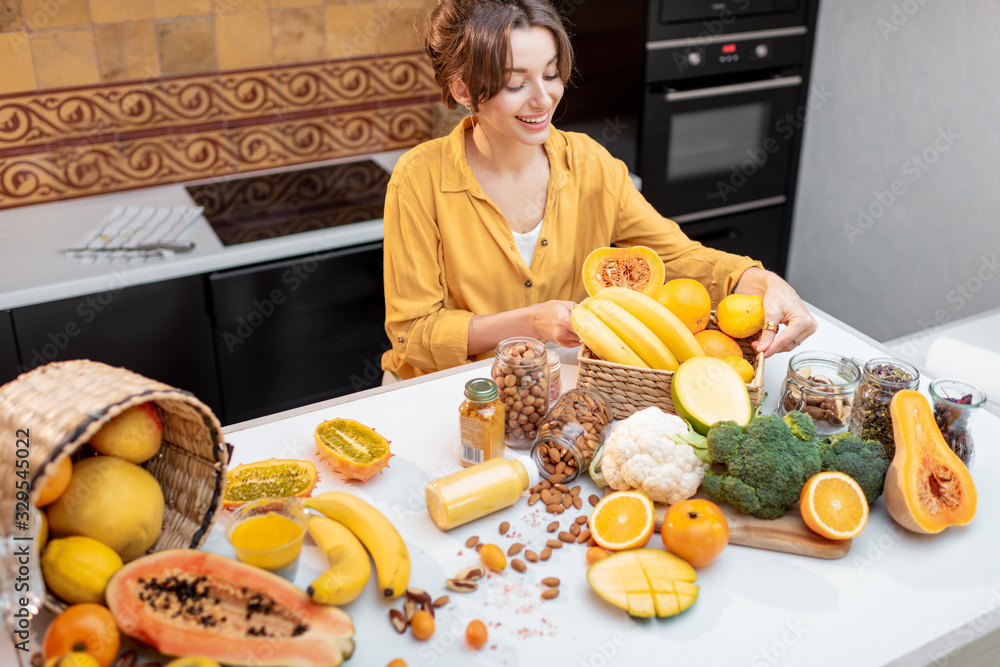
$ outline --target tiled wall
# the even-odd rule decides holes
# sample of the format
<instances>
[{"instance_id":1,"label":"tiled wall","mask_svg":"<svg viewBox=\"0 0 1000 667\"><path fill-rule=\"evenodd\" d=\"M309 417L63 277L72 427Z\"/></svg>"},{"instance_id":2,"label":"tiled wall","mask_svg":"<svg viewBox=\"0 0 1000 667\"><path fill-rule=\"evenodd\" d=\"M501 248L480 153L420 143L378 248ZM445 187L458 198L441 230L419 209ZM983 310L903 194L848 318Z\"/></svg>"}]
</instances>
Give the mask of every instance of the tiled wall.
<instances>
[{"instance_id":1,"label":"tiled wall","mask_svg":"<svg viewBox=\"0 0 1000 667\"><path fill-rule=\"evenodd\" d=\"M0 0L0 208L190 180L416 145L431 135L437 94L429 67L419 50L418 24L431 0Z\"/></svg>"}]
</instances>

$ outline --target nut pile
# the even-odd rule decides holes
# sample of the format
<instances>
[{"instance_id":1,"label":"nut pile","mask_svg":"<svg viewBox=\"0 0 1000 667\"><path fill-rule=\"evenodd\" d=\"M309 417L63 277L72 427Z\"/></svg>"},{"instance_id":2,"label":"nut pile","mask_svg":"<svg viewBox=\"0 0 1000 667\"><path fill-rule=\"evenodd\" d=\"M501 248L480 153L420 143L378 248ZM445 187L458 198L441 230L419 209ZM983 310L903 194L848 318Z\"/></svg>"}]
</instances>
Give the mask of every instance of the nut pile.
<instances>
[{"instance_id":1,"label":"nut pile","mask_svg":"<svg viewBox=\"0 0 1000 667\"><path fill-rule=\"evenodd\" d=\"M556 473L547 480L543 480L529 490L530 495L528 502L529 506L541 501L545 506L546 511L552 514L558 515L571 508L581 510L583 502L580 496L581 487L578 485L571 488L562 483L565 473Z\"/></svg>"},{"instance_id":2,"label":"nut pile","mask_svg":"<svg viewBox=\"0 0 1000 667\"><path fill-rule=\"evenodd\" d=\"M789 381L782 405L787 412L798 409L812 418L819 428L837 429L848 423L853 401L853 394L843 394L843 385L837 385L824 375L811 375L811 369L807 366L796 369L796 373L805 377L816 386L811 386L805 391L796 384Z\"/></svg>"},{"instance_id":3,"label":"nut pile","mask_svg":"<svg viewBox=\"0 0 1000 667\"><path fill-rule=\"evenodd\" d=\"M535 345L524 342L515 342L499 350L492 371L492 379L496 382L506 410L505 432L508 444L531 445L537 433L537 427L548 408L549 387L546 349L539 343Z\"/></svg>"},{"instance_id":4,"label":"nut pile","mask_svg":"<svg viewBox=\"0 0 1000 667\"><path fill-rule=\"evenodd\" d=\"M396 608L389 609L389 618L394 629L400 634L404 633L418 610L426 611L433 617L435 613L435 609L443 606L449 602L449 596L444 596L434 599L425 590L411 587L406 589L402 612Z\"/></svg>"},{"instance_id":5,"label":"nut pile","mask_svg":"<svg viewBox=\"0 0 1000 667\"><path fill-rule=\"evenodd\" d=\"M613 418L606 402L595 393L584 389L571 389L562 395L539 425L538 434L541 441L533 452L533 456L538 464L550 477L561 474L566 476L561 481L571 481L589 465L594 452L603 443L606 427Z\"/></svg>"}]
</instances>

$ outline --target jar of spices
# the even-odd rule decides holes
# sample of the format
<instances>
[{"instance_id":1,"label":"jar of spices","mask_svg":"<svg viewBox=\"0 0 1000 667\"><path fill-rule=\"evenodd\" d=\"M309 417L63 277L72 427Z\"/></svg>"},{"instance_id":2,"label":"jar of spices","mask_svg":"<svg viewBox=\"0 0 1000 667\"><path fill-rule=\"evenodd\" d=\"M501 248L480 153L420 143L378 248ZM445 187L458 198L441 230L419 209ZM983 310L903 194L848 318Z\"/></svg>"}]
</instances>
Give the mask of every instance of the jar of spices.
<instances>
[{"instance_id":1,"label":"jar of spices","mask_svg":"<svg viewBox=\"0 0 1000 667\"><path fill-rule=\"evenodd\" d=\"M795 409L804 413L813 419L818 435L826 436L841 432L848 428L855 392L863 375L856 361L838 354L815 351L803 351L791 357L776 413L781 417Z\"/></svg>"},{"instance_id":2,"label":"jar of spices","mask_svg":"<svg viewBox=\"0 0 1000 667\"><path fill-rule=\"evenodd\" d=\"M986 394L977 387L959 380L947 379L938 379L931 382L929 388L933 404L934 417L946 442L967 467L971 468L975 453L970 424L971 418L986 402Z\"/></svg>"},{"instance_id":3,"label":"jar of spices","mask_svg":"<svg viewBox=\"0 0 1000 667\"><path fill-rule=\"evenodd\" d=\"M550 389L546 347L542 342L534 338L519 337L507 339L498 344L492 370L492 377L499 389L500 395L505 407L505 442L508 447L521 450L529 449L537 434L537 425L548 410Z\"/></svg>"},{"instance_id":4,"label":"jar of spices","mask_svg":"<svg viewBox=\"0 0 1000 667\"><path fill-rule=\"evenodd\" d=\"M547 352L547 361L549 369L549 382L550 386L549 405L554 405L561 393L561 360L557 351L550 349Z\"/></svg>"},{"instance_id":5,"label":"jar of spices","mask_svg":"<svg viewBox=\"0 0 1000 667\"><path fill-rule=\"evenodd\" d=\"M850 432L865 440L875 440L881 442L885 448L890 459L894 456L895 448L892 423L889 408L892 397L899 391L904 389L917 390L919 383L919 373L916 368L907 363L889 358L877 358L868 361L863 368L862 379L856 391L850 421Z\"/></svg>"},{"instance_id":6,"label":"jar of spices","mask_svg":"<svg viewBox=\"0 0 1000 667\"><path fill-rule=\"evenodd\" d=\"M588 469L594 452L603 444L608 424L613 420L608 402L602 394L592 388L573 388L563 394L545 416L538 429L538 436L532 446L531 455L543 477L554 483L566 483L575 479L581 472Z\"/></svg>"},{"instance_id":7,"label":"jar of spices","mask_svg":"<svg viewBox=\"0 0 1000 667\"><path fill-rule=\"evenodd\" d=\"M492 379L478 378L467 382L465 386L465 400L459 408L459 414L461 441L460 452L460 462L462 466L470 466L493 458L502 457L504 453L504 404L499 398L498 387Z\"/></svg>"}]
</instances>

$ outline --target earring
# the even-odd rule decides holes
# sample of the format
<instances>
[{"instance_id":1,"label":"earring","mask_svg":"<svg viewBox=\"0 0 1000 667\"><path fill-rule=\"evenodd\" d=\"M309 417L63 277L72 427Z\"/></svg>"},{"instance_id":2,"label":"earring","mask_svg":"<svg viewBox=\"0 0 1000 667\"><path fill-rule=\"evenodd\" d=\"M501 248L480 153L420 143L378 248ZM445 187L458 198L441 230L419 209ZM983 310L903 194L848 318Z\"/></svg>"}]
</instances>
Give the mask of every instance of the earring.
<instances>
[{"instance_id":1,"label":"earring","mask_svg":"<svg viewBox=\"0 0 1000 667\"><path fill-rule=\"evenodd\" d=\"M472 105L471 102L469 102L464 105L467 109L470 115L473 115Z\"/></svg>"}]
</instances>

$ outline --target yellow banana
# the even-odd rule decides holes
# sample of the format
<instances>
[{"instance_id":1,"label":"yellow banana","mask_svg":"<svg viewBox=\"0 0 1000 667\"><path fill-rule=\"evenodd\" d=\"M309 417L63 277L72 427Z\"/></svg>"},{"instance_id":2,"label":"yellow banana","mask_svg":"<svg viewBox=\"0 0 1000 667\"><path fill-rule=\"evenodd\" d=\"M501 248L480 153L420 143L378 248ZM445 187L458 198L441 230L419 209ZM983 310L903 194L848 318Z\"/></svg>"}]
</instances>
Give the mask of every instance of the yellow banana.
<instances>
[{"instance_id":1,"label":"yellow banana","mask_svg":"<svg viewBox=\"0 0 1000 667\"><path fill-rule=\"evenodd\" d=\"M352 601L359 596L370 578L371 570L368 553L355 535L344 524L326 517L313 516L308 520L308 533L327 556L330 567L311 583L307 591L314 601L322 604L343 605Z\"/></svg>"},{"instance_id":2,"label":"yellow banana","mask_svg":"<svg viewBox=\"0 0 1000 667\"><path fill-rule=\"evenodd\" d=\"M586 306L578 305L571 310L571 323L578 336L594 353L599 358L616 363L643 368L650 368L625 342L593 312Z\"/></svg>"},{"instance_id":3,"label":"yellow banana","mask_svg":"<svg viewBox=\"0 0 1000 667\"><path fill-rule=\"evenodd\" d=\"M651 297L627 288L615 287L606 287L598 294L598 298L614 302L629 312L649 328L660 340L664 342L680 364L693 356L705 356L701 346L680 319L664 306Z\"/></svg>"},{"instance_id":4,"label":"yellow banana","mask_svg":"<svg viewBox=\"0 0 1000 667\"><path fill-rule=\"evenodd\" d=\"M376 568L379 587L385 597L394 598L402 594L408 586L411 569L411 563L406 545L399 533L386 517L373 506L349 493L340 491L330 491L304 500L304 505L342 523L359 538L371 555Z\"/></svg>"},{"instance_id":5,"label":"yellow banana","mask_svg":"<svg viewBox=\"0 0 1000 667\"><path fill-rule=\"evenodd\" d=\"M619 305L611 301L599 298L587 300L586 307L593 312L607 325L651 368L672 371L677 369L678 361L665 344L641 321Z\"/></svg>"}]
</instances>

